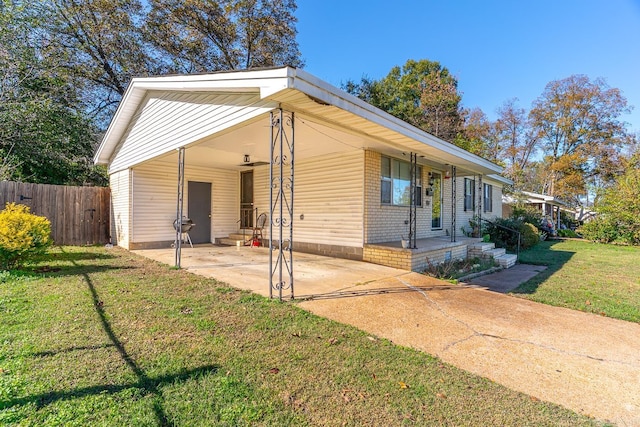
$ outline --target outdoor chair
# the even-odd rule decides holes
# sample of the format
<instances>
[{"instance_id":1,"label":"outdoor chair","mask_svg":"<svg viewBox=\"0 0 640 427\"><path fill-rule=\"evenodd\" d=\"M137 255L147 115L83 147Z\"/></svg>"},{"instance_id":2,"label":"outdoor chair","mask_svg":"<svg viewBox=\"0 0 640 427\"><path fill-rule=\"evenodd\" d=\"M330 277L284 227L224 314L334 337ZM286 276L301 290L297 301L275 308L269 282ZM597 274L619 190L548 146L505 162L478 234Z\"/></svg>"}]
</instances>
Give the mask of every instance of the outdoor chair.
<instances>
[{"instance_id":1,"label":"outdoor chair","mask_svg":"<svg viewBox=\"0 0 640 427\"><path fill-rule=\"evenodd\" d=\"M255 224L253 228L252 237L250 241L250 246L262 246L263 238L263 230L266 224L268 218L266 213L261 213L257 218Z\"/></svg>"}]
</instances>

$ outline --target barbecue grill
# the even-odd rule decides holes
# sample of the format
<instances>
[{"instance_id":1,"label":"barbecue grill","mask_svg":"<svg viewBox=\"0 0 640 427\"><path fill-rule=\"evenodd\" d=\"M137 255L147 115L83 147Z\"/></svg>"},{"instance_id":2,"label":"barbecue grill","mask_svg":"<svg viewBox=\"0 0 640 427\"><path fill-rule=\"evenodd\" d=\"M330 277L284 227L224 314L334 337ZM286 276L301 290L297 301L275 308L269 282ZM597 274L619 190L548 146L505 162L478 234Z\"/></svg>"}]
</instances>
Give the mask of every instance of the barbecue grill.
<instances>
[{"instance_id":1,"label":"barbecue grill","mask_svg":"<svg viewBox=\"0 0 640 427\"><path fill-rule=\"evenodd\" d=\"M191 219L190 218L184 217L182 220L182 232L184 233L188 233L195 225ZM174 230L178 231L178 221L176 218L173 223Z\"/></svg>"},{"instance_id":2,"label":"barbecue grill","mask_svg":"<svg viewBox=\"0 0 640 427\"><path fill-rule=\"evenodd\" d=\"M192 248L193 246L191 239L189 235L189 232L195 225L191 219L183 216L181 227L182 234L181 239L182 242L188 242ZM173 223L174 230L178 231L179 227L177 218ZM171 247L175 247L178 243L175 240Z\"/></svg>"}]
</instances>

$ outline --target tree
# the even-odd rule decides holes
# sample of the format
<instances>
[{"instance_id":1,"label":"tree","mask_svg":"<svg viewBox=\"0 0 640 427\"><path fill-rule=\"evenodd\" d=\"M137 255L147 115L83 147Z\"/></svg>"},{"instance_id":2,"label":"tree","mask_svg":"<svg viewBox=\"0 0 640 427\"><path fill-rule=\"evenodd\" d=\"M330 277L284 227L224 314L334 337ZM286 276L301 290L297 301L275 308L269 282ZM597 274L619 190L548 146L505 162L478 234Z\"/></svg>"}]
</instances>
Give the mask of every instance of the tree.
<instances>
[{"instance_id":1,"label":"tree","mask_svg":"<svg viewBox=\"0 0 640 427\"><path fill-rule=\"evenodd\" d=\"M494 125L497 140L498 140L500 156L503 160L506 167L504 174L514 181L514 187L517 189L523 189L529 181L527 174L531 159L537 147L538 138L532 130L525 110L517 106L517 99L506 100L497 111L498 117Z\"/></svg>"},{"instance_id":2,"label":"tree","mask_svg":"<svg viewBox=\"0 0 640 427\"><path fill-rule=\"evenodd\" d=\"M548 166L545 193L571 200L577 201L580 195L585 193L589 182L607 177L609 170L626 139L626 124L619 119L621 114L629 111L626 100L618 89L609 87L603 79L592 80L583 75L574 75L564 79L550 82L546 87L543 93L534 103L530 113L532 129L540 139L545 156L545 162Z\"/></svg>"},{"instance_id":3,"label":"tree","mask_svg":"<svg viewBox=\"0 0 640 427\"><path fill-rule=\"evenodd\" d=\"M175 71L182 72L207 72L287 65L302 66L300 54L296 40L295 17L296 4L294 0L150 0L151 9L146 19L145 37L165 55Z\"/></svg>"},{"instance_id":4,"label":"tree","mask_svg":"<svg viewBox=\"0 0 640 427\"><path fill-rule=\"evenodd\" d=\"M466 109L462 111L464 124L463 132L456 138L455 143L465 149L497 164L504 165L500 150L501 148L497 137L495 124L490 121L482 110L478 108L468 110Z\"/></svg>"},{"instance_id":5,"label":"tree","mask_svg":"<svg viewBox=\"0 0 640 427\"><path fill-rule=\"evenodd\" d=\"M23 10L5 1L0 11L0 69L0 177L4 179L55 184L105 184L106 179L103 171L93 166L91 159L97 139L97 129L83 112L78 110L74 89L56 73L55 58L41 56L35 46L32 30L37 21Z\"/></svg>"},{"instance_id":6,"label":"tree","mask_svg":"<svg viewBox=\"0 0 640 427\"><path fill-rule=\"evenodd\" d=\"M447 141L454 142L461 131L463 123L461 105L461 96L457 89L457 80L450 74L448 70L437 62L426 60L408 60L402 68L398 66L393 67L387 76L378 81L363 77L360 83L349 81L343 86L346 91L355 95L373 105L423 130Z\"/></svg>"},{"instance_id":7,"label":"tree","mask_svg":"<svg viewBox=\"0 0 640 427\"><path fill-rule=\"evenodd\" d=\"M605 242L619 241L627 244L640 245L640 168L631 167L622 175L616 179L614 185L604 190L602 195L596 200L595 208L598 213L597 217L582 227L581 231L585 237L594 240Z\"/></svg>"},{"instance_id":8,"label":"tree","mask_svg":"<svg viewBox=\"0 0 640 427\"><path fill-rule=\"evenodd\" d=\"M44 17L33 30L33 34L40 38L41 56L56 59L55 70L73 85L83 106L90 115L96 115L101 124L107 123L124 93L132 77L158 74L168 69L157 57L143 39L140 28L144 23L144 9L140 0L44 0L32 4L28 2L27 7L32 16Z\"/></svg>"}]
</instances>

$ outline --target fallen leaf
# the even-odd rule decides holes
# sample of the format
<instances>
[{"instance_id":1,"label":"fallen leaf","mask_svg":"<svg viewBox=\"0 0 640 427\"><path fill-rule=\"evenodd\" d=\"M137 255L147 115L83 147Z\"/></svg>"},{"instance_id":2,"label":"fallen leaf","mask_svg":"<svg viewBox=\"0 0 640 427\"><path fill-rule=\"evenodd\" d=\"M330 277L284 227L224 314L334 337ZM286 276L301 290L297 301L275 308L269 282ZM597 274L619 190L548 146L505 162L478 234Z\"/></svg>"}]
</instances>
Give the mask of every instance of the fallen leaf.
<instances>
[{"instance_id":1,"label":"fallen leaf","mask_svg":"<svg viewBox=\"0 0 640 427\"><path fill-rule=\"evenodd\" d=\"M372 375L373 379L377 379L376 375L374 374L376 373L372 373Z\"/></svg>"},{"instance_id":2,"label":"fallen leaf","mask_svg":"<svg viewBox=\"0 0 640 427\"><path fill-rule=\"evenodd\" d=\"M296 337L300 337L301 335L300 333L296 332L297 333L293 333L292 336Z\"/></svg>"},{"instance_id":3,"label":"fallen leaf","mask_svg":"<svg viewBox=\"0 0 640 427\"><path fill-rule=\"evenodd\" d=\"M405 389L410 388L409 385L401 381L398 382L398 383L401 389Z\"/></svg>"},{"instance_id":4,"label":"fallen leaf","mask_svg":"<svg viewBox=\"0 0 640 427\"><path fill-rule=\"evenodd\" d=\"M328 342L329 345L332 345L337 343L339 341L335 338L331 338Z\"/></svg>"},{"instance_id":5,"label":"fallen leaf","mask_svg":"<svg viewBox=\"0 0 640 427\"><path fill-rule=\"evenodd\" d=\"M377 339L371 336L366 337L371 341L375 342L376 340L377 342Z\"/></svg>"},{"instance_id":6,"label":"fallen leaf","mask_svg":"<svg viewBox=\"0 0 640 427\"><path fill-rule=\"evenodd\" d=\"M280 372L279 368L275 367L268 370L268 372L272 374L276 374Z\"/></svg>"},{"instance_id":7,"label":"fallen leaf","mask_svg":"<svg viewBox=\"0 0 640 427\"><path fill-rule=\"evenodd\" d=\"M447 396L443 393L437 393L436 395L437 397L442 399L446 399Z\"/></svg>"},{"instance_id":8,"label":"fallen leaf","mask_svg":"<svg viewBox=\"0 0 640 427\"><path fill-rule=\"evenodd\" d=\"M539 399L533 396L531 396L531 400L535 402L538 402L539 400Z\"/></svg>"},{"instance_id":9,"label":"fallen leaf","mask_svg":"<svg viewBox=\"0 0 640 427\"><path fill-rule=\"evenodd\" d=\"M591 302L588 300L587 299L585 303L587 306L591 305Z\"/></svg>"},{"instance_id":10,"label":"fallen leaf","mask_svg":"<svg viewBox=\"0 0 640 427\"><path fill-rule=\"evenodd\" d=\"M598 313L602 316L605 316L606 318L607 314L605 312L602 312Z\"/></svg>"}]
</instances>

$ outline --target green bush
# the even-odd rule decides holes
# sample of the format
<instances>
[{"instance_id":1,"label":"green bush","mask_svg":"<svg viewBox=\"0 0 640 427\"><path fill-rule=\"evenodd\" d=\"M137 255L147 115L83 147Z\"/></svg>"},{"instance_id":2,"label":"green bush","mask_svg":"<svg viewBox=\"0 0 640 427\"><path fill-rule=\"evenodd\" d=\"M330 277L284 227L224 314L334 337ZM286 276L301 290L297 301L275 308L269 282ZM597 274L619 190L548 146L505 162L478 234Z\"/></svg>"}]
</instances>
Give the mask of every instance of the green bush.
<instances>
[{"instance_id":1,"label":"green bush","mask_svg":"<svg viewBox=\"0 0 640 427\"><path fill-rule=\"evenodd\" d=\"M534 246L539 243L540 239L539 232L538 228L534 225L530 223L523 223L519 231L522 233L521 238L521 244L523 249L529 248Z\"/></svg>"},{"instance_id":2,"label":"green bush","mask_svg":"<svg viewBox=\"0 0 640 427\"><path fill-rule=\"evenodd\" d=\"M28 206L9 203L4 210L0 211L0 269L5 270L19 267L26 261L34 256L45 252L47 248L51 246L52 242L50 237L51 231L50 221L47 218L31 214Z\"/></svg>"},{"instance_id":3,"label":"green bush","mask_svg":"<svg viewBox=\"0 0 640 427\"><path fill-rule=\"evenodd\" d=\"M519 231L521 234L520 248L525 249L534 246L539 242L539 230L532 224L523 222L521 219L514 217L508 218L498 218L492 221L493 224L487 224L487 232L491 237L491 241L495 243L497 247L502 247L514 252L518 244L518 236L515 232L501 228L500 226L507 227L511 229Z\"/></svg>"},{"instance_id":4,"label":"green bush","mask_svg":"<svg viewBox=\"0 0 640 427\"><path fill-rule=\"evenodd\" d=\"M541 212L537 209L531 206L526 205L524 206L514 206L512 211L511 218L515 218L519 219L523 222L535 225L541 223L542 217Z\"/></svg>"},{"instance_id":5,"label":"green bush","mask_svg":"<svg viewBox=\"0 0 640 427\"><path fill-rule=\"evenodd\" d=\"M610 243L619 239L619 234L618 225L613 218L601 216L583 224L578 230L578 231L585 239L602 243Z\"/></svg>"},{"instance_id":6,"label":"green bush","mask_svg":"<svg viewBox=\"0 0 640 427\"><path fill-rule=\"evenodd\" d=\"M558 231L558 235L559 237L574 238L579 238L580 236L574 231L570 229L561 229L559 230Z\"/></svg>"}]
</instances>

